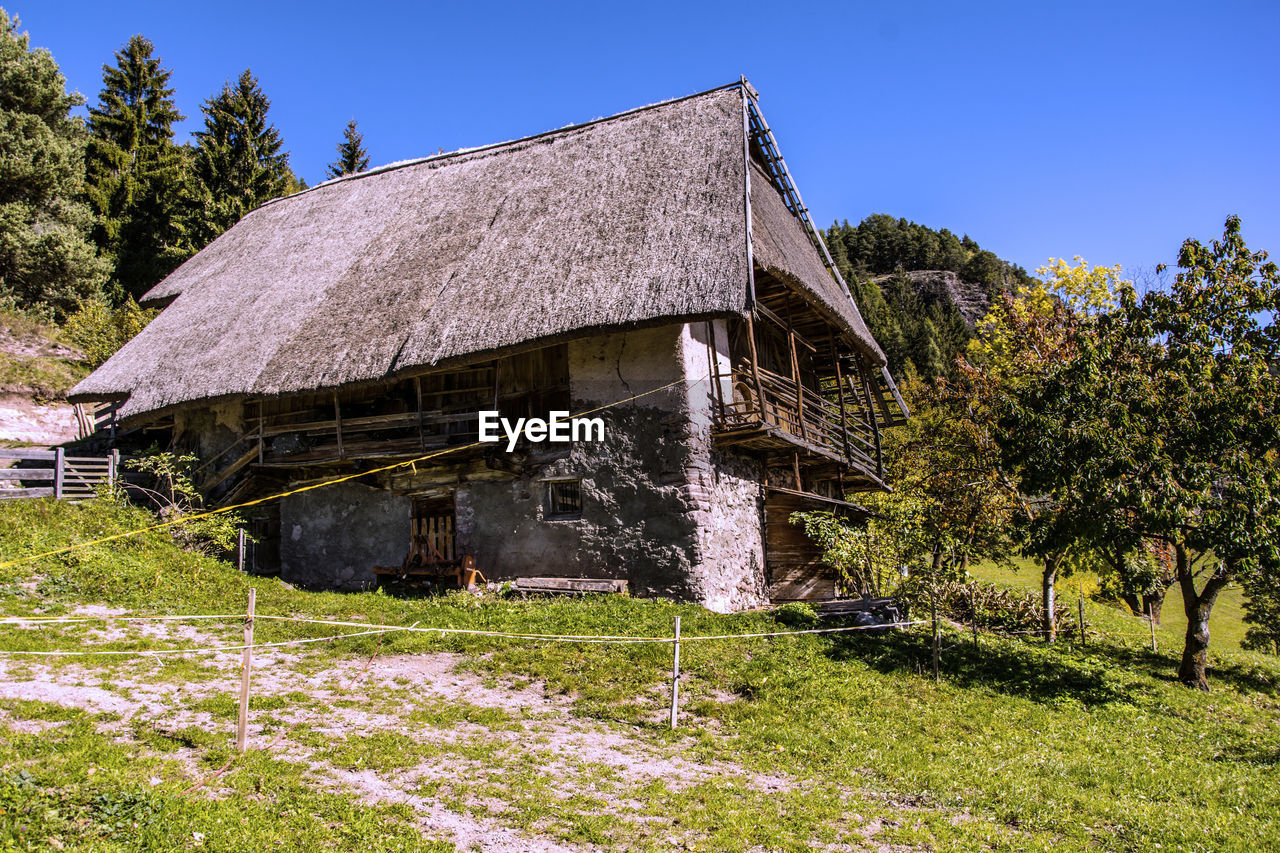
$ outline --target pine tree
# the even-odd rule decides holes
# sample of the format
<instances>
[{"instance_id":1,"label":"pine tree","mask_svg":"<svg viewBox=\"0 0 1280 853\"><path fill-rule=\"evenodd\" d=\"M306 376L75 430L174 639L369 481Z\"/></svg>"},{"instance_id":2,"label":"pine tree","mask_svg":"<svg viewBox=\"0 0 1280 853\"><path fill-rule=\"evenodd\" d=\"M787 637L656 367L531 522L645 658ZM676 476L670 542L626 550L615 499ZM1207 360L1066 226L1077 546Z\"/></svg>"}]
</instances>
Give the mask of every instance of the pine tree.
<instances>
[{"instance_id":1,"label":"pine tree","mask_svg":"<svg viewBox=\"0 0 1280 853\"><path fill-rule=\"evenodd\" d=\"M0 294L29 307L47 306L60 316L73 311L79 302L99 291L107 269L86 237L92 215L80 200L83 190L83 152L85 137L82 125L70 117L70 109L82 101L65 91L65 80L48 50L30 48L29 34L17 32L18 21L0 8Z\"/></svg>"},{"instance_id":2,"label":"pine tree","mask_svg":"<svg viewBox=\"0 0 1280 853\"><path fill-rule=\"evenodd\" d=\"M103 65L104 86L97 106L90 109L89 128L91 136L87 157L87 197L97 217L92 237L101 249L115 259L112 294L116 302L128 295L138 298L168 273L184 258L178 203L183 186L185 164L182 150L174 144L172 124L185 118L178 111L168 84L171 74L153 54L153 43L137 34L115 55L116 65Z\"/></svg>"},{"instance_id":3,"label":"pine tree","mask_svg":"<svg viewBox=\"0 0 1280 853\"><path fill-rule=\"evenodd\" d=\"M205 118L205 128L195 133L196 141L193 166L194 202L189 212L189 235L195 249L201 248L256 207L293 189L298 183L288 166L288 154L281 152L282 142L278 131L268 120L269 100L251 71L246 69L234 84L228 83L219 94L206 101L201 108Z\"/></svg>"},{"instance_id":4,"label":"pine tree","mask_svg":"<svg viewBox=\"0 0 1280 853\"><path fill-rule=\"evenodd\" d=\"M358 130L356 121L352 118L347 124L343 134L343 141L336 146L338 157L336 161L328 165L327 169L329 178L335 178L357 173L366 170L369 166L370 160L368 154L363 145L363 136Z\"/></svg>"}]
</instances>

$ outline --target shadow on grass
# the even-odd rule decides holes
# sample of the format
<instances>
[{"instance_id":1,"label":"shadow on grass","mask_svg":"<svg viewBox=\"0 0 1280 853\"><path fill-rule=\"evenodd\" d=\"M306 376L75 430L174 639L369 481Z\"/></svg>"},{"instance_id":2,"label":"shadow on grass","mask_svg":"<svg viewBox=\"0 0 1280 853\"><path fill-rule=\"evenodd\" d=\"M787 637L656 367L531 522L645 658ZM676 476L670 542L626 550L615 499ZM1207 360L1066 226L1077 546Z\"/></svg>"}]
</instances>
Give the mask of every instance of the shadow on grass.
<instances>
[{"instance_id":1,"label":"shadow on grass","mask_svg":"<svg viewBox=\"0 0 1280 853\"><path fill-rule=\"evenodd\" d=\"M1118 645L1103 646L1107 655L1119 665L1137 671L1141 671L1155 679L1171 683L1177 683L1177 673L1181 651L1172 647L1161 653L1154 653L1149 648ZM1262 671L1255 667L1216 658L1217 663L1208 668L1208 678L1211 690L1217 685L1227 687L1241 693L1261 693L1275 697L1280 690L1276 674Z\"/></svg>"},{"instance_id":2,"label":"shadow on grass","mask_svg":"<svg viewBox=\"0 0 1280 853\"><path fill-rule=\"evenodd\" d=\"M939 673L947 682L963 687L983 687L1007 695L1050 704L1069 699L1091 706L1119 702L1134 704L1136 700L1132 684L1120 684L1116 678L1108 678L1107 669L1085 658L1075 658L1069 650L1052 649L1030 643L999 641L984 636L976 650L969 639L959 640L953 633L944 636ZM836 635L827 653L835 660L859 660L877 670L886 673L906 671L928 676L932 674L932 648L928 635L893 631L882 634L861 635L856 633Z\"/></svg>"}]
</instances>

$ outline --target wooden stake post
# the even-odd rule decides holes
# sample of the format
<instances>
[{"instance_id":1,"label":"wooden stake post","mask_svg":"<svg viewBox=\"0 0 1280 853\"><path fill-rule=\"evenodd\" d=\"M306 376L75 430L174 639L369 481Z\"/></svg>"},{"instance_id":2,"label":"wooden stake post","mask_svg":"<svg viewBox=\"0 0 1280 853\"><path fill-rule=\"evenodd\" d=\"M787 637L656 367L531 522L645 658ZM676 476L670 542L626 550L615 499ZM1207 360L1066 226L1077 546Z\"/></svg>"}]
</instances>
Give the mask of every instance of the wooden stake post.
<instances>
[{"instance_id":1,"label":"wooden stake post","mask_svg":"<svg viewBox=\"0 0 1280 853\"><path fill-rule=\"evenodd\" d=\"M976 597L972 588L970 588L970 599L972 623L973 644L975 651L978 647L978 615L976 607Z\"/></svg>"},{"instance_id":2,"label":"wooden stake post","mask_svg":"<svg viewBox=\"0 0 1280 853\"><path fill-rule=\"evenodd\" d=\"M940 638L936 604L936 591L931 587L930 594L930 599L932 626L932 664L933 674L935 681L940 680Z\"/></svg>"},{"instance_id":3,"label":"wooden stake post","mask_svg":"<svg viewBox=\"0 0 1280 853\"><path fill-rule=\"evenodd\" d=\"M1147 617L1149 625L1152 652L1157 654L1158 650L1156 634L1154 624L1152 603L1148 600L1147 607Z\"/></svg>"},{"instance_id":4,"label":"wooden stake post","mask_svg":"<svg viewBox=\"0 0 1280 853\"><path fill-rule=\"evenodd\" d=\"M1083 586L1081 582L1079 587L1078 602L1078 615L1081 645L1082 649L1086 646L1086 635L1084 614L1083 607Z\"/></svg>"},{"instance_id":5,"label":"wooden stake post","mask_svg":"<svg viewBox=\"0 0 1280 853\"><path fill-rule=\"evenodd\" d=\"M245 568L246 544L246 533L242 527L237 530L238 535L237 548L237 559L236 563L239 571L244 572Z\"/></svg>"},{"instance_id":6,"label":"wooden stake post","mask_svg":"<svg viewBox=\"0 0 1280 853\"><path fill-rule=\"evenodd\" d=\"M672 690L670 717L670 725L673 730L677 728L678 722L679 683L680 667L680 616L676 616L674 626L673 661Z\"/></svg>"},{"instance_id":7,"label":"wooden stake post","mask_svg":"<svg viewBox=\"0 0 1280 853\"><path fill-rule=\"evenodd\" d=\"M236 748L239 753L245 753L247 746L247 721L252 661L252 651L254 628L254 616L256 593L256 589L251 588L249 592L244 634L244 647L242 661L242 671Z\"/></svg>"}]
</instances>

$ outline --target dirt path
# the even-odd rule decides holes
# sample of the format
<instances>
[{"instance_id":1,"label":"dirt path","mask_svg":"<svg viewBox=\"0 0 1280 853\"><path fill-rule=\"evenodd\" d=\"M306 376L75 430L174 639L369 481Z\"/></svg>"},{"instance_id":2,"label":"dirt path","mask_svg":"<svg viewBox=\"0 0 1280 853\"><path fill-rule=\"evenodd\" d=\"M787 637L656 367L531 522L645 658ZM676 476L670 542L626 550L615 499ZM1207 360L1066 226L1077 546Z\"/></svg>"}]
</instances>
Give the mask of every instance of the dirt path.
<instances>
[{"instance_id":1,"label":"dirt path","mask_svg":"<svg viewBox=\"0 0 1280 853\"><path fill-rule=\"evenodd\" d=\"M513 853L599 849L583 841L579 826L605 816L623 834L660 849L697 839L679 818L653 806L698 785L726 786L763 802L802 788L801 779L758 773L728 762L698 760L695 736L670 741L651 730L577 717L567 696L550 696L540 683L500 683L460 669L464 656L443 653L326 659L322 668L308 652L273 648L256 655L249 743L299 767L308 782L321 789L355 794L367 803L397 803L410 807L423 834L451 841L460 849ZM38 700L119 716L99 725L122 742L138 743L137 726L181 742L189 728L233 738L239 654L211 655L174 677L161 659L114 659L102 665L0 658L0 698ZM161 623L135 629L142 633L216 645L229 643L227 633ZM827 849L883 849L871 839L878 825L869 817L863 826L850 828L850 842ZM186 766L192 779L201 778L201 749L185 745L165 754ZM6 711L0 722L16 728L50 725L16 719ZM231 794L216 778L204 789L211 797ZM101 639L120 639L121 630L94 632Z\"/></svg>"}]
</instances>

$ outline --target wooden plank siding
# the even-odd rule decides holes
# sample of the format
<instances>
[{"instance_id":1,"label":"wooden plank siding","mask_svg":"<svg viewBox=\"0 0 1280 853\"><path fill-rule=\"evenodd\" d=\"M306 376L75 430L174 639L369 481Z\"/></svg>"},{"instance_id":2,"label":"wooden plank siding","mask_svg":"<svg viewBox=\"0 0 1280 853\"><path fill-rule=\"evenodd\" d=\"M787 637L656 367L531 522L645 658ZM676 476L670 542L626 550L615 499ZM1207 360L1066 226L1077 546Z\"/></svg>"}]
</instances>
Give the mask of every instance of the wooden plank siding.
<instances>
[{"instance_id":1,"label":"wooden plank siding","mask_svg":"<svg viewBox=\"0 0 1280 853\"><path fill-rule=\"evenodd\" d=\"M835 597L837 577L835 570L822 561L822 549L806 535L802 525L790 523L790 517L794 512L815 509L814 503L801 496L781 491L765 491L765 556L769 595L775 601L831 599Z\"/></svg>"}]
</instances>

